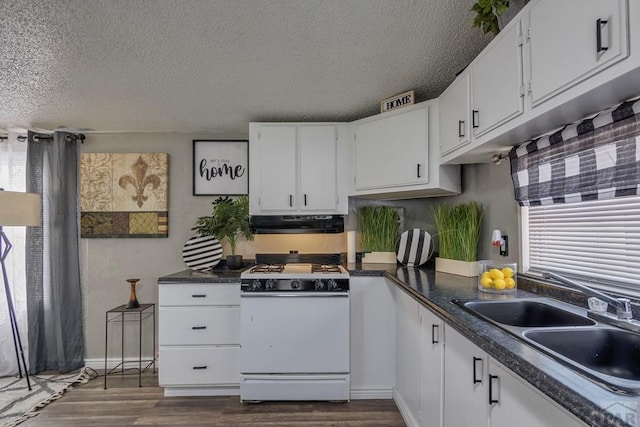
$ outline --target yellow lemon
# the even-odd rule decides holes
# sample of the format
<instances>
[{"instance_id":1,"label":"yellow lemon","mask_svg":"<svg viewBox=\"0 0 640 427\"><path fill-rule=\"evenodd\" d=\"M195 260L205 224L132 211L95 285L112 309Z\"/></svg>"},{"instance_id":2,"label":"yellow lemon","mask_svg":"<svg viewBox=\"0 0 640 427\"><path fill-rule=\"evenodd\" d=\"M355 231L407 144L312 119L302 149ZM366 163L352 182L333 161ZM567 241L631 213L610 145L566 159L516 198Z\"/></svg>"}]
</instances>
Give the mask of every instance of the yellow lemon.
<instances>
[{"instance_id":1,"label":"yellow lemon","mask_svg":"<svg viewBox=\"0 0 640 427\"><path fill-rule=\"evenodd\" d=\"M504 278L506 288L508 289L512 289L514 288L516 284L513 278L509 277L505 279Z\"/></svg>"},{"instance_id":2,"label":"yellow lemon","mask_svg":"<svg viewBox=\"0 0 640 427\"><path fill-rule=\"evenodd\" d=\"M489 270L490 277L495 280L496 279L504 279L504 275L502 271L496 268L493 268Z\"/></svg>"},{"instance_id":3,"label":"yellow lemon","mask_svg":"<svg viewBox=\"0 0 640 427\"><path fill-rule=\"evenodd\" d=\"M486 279L484 278L491 279L490 273L487 271L485 272L483 272L481 276L481 279Z\"/></svg>"},{"instance_id":4,"label":"yellow lemon","mask_svg":"<svg viewBox=\"0 0 640 427\"><path fill-rule=\"evenodd\" d=\"M481 285L485 288L488 288L492 287L493 281L490 277L482 277L480 281Z\"/></svg>"},{"instance_id":5,"label":"yellow lemon","mask_svg":"<svg viewBox=\"0 0 640 427\"><path fill-rule=\"evenodd\" d=\"M506 285L506 283L504 279L495 279L493 282L493 287L498 290L500 290L505 289Z\"/></svg>"},{"instance_id":6,"label":"yellow lemon","mask_svg":"<svg viewBox=\"0 0 640 427\"><path fill-rule=\"evenodd\" d=\"M501 270L502 274L503 272L504 278L509 278L513 277L514 273L514 272L511 268L507 267L506 267Z\"/></svg>"}]
</instances>

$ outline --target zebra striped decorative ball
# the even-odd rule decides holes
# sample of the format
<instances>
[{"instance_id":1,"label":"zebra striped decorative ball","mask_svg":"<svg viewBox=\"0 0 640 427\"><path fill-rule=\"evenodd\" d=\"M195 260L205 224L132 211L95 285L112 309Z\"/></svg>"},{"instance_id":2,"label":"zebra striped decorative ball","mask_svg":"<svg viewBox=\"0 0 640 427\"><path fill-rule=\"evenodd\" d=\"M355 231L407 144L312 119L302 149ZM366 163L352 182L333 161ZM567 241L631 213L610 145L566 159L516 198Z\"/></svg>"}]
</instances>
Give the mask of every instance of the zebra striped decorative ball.
<instances>
[{"instance_id":1,"label":"zebra striped decorative ball","mask_svg":"<svg viewBox=\"0 0 640 427\"><path fill-rule=\"evenodd\" d=\"M198 235L190 238L185 244L182 253L185 264L190 268L196 270L206 270L215 267L219 262L222 257L222 246L218 239L213 236L202 236Z\"/></svg>"},{"instance_id":2,"label":"zebra striped decorative ball","mask_svg":"<svg viewBox=\"0 0 640 427\"><path fill-rule=\"evenodd\" d=\"M415 228L415 229L405 231L401 235L397 246L397 260L402 264L412 267L416 267L426 263L432 254L432 244L430 234L426 231Z\"/></svg>"}]
</instances>

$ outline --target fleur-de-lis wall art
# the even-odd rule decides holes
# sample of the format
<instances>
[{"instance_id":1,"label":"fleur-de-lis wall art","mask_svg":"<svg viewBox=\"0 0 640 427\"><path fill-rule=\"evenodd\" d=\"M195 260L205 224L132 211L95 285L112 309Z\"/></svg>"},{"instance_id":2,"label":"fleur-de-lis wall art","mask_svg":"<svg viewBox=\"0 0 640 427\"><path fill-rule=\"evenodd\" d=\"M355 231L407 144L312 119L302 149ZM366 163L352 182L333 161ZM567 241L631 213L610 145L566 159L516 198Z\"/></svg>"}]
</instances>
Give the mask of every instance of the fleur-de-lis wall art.
<instances>
[{"instance_id":1,"label":"fleur-de-lis wall art","mask_svg":"<svg viewBox=\"0 0 640 427\"><path fill-rule=\"evenodd\" d=\"M145 188L149 185L151 185L153 190L159 187L161 181L159 176L155 174L147 174L148 165L140 155L137 160L131 166L132 175L122 175L119 179L119 186L126 190L129 185L133 186L136 194L131 197L141 209L146 200L148 200L149 196L144 194Z\"/></svg>"},{"instance_id":2,"label":"fleur-de-lis wall art","mask_svg":"<svg viewBox=\"0 0 640 427\"><path fill-rule=\"evenodd\" d=\"M168 153L82 153L81 158L81 237L168 237Z\"/></svg>"}]
</instances>

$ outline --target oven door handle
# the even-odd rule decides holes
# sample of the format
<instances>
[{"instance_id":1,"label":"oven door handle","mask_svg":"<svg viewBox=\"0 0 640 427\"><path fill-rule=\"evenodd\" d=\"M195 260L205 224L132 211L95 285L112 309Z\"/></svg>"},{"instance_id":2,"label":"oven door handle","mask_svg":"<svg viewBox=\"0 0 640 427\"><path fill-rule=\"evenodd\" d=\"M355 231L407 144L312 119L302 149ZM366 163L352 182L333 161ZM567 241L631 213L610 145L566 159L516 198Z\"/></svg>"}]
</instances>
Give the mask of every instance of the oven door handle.
<instances>
[{"instance_id":1,"label":"oven door handle","mask_svg":"<svg viewBox=\"0 0 640 427\"><path fill-rule=\"evenodd\" d=\"M270 292L241 292L241 298L249 297L270 298L278 298L282 297L291 298L305 298L312 297L316 298L329 297L348 297L350 293L346 292L300 292L292 293Z\"/></svg>"}]
</instances>

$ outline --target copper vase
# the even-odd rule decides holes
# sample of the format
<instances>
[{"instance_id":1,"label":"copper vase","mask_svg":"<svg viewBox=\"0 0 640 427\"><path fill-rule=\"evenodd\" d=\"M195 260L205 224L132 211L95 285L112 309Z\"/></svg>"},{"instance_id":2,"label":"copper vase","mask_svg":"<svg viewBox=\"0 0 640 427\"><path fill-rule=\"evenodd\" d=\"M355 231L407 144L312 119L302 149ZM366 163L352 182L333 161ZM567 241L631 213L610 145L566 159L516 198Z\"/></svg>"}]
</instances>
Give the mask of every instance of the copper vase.
<instances>
[{"instance_id":1,"label":"copper vase","mask_svg":"<svg viewBox=\"0 0 640 427\"><path fill-rule=\"evenodd\" d=\"M130 294L130 298L126 308L129 309L139 308L140 304L137 299L136 292L136 286L137 282L141 279L127 279L127 282L129 282L131 286Z\"/></svg>"}]
</instances>

